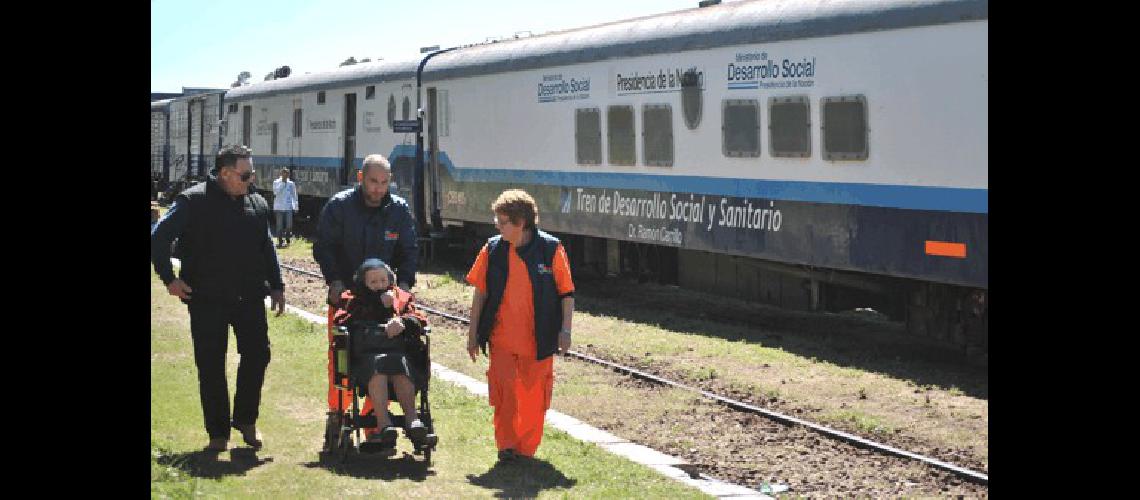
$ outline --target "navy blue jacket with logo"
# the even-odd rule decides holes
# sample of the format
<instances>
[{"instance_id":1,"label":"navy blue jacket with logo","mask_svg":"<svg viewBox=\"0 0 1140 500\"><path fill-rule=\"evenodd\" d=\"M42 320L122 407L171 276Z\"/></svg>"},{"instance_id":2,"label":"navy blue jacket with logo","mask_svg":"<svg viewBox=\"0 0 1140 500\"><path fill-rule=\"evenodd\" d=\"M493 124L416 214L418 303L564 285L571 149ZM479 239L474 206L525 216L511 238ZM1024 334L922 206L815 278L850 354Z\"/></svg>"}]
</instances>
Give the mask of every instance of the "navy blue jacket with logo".
<instances>
[{"instance_id":1,"label":"navy blue jacket with logo","mask_svg":"<svg viewBox=\"0 0 1140 500\"><path fill-rule=\"evenodd\" d=\"M574 294L559 295L553 270L553 259L560 242L557 238L535 227L535 236L529 243L515 249L526 266L532 286L537 360L542 360L557 352L559 335L563 321L561 299ZM487 298L483 305L476 331L478 343L486 354L486 348L505 289L508 275L510 243L495 235L488 240L488 264L486 274Z\"/></svg>"},{"instance_id":2,"label":"navy blue jacket with logo","mask_svg":"<svg viewBox=\"0 0 1140 500\"><path fill-rule=\"evenodd\" d=\"M401 197L390 192L382 199L379 207L366 207L360 185L340 192L328 201L321 213L317 229L317 238L313 245L313 257L318 263L327 284L339 279L346 287L353 282L353 274L366 258L379 258L389 265L396 274L398 283L405 283L410 287L416 285L417 251L415 226L408 203Z\"/></svg>"}]
</instances>

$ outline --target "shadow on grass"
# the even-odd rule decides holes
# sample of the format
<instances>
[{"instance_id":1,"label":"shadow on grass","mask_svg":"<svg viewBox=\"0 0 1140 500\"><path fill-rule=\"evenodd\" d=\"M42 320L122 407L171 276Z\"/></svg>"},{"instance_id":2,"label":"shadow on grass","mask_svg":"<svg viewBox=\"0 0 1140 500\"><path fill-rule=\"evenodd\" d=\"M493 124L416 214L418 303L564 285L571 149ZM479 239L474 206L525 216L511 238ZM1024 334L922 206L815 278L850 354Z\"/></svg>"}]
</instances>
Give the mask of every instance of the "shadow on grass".
<instances>
[{"instance_id":1,"label":"shadow on grass","mask_svg":"<svg viewBox=\"0 0 1140 500\"><path fill-rule=\"evenodd\" d=\"M190 476L199 478L218 479L224 476L232 476L243 475L248 471L256 467L273 461L272 457L259 457L255 451L250 448L235 448L226 453L210 452L203 450L160 455L154 460L159 464L175 468ZM229 460L222 459L228 455Z\"/></svg>"},{"instance_id":2,"label":"shadow on grass","mask_svg":"<svg viewBox=\"0 0 1140 500\"><path fill-rule=\"evenodd\" d=\"M486 489L497 490L493 495L498 498L535 498L542 490L557 488L571 488L578 483L576 479L569 478L547 461L533 458L520 458L511 462L498 462L488 470L479 476L467 475L468 482Z\"/></svg>"},{"instance_id":3,"label":"shadow on grass","mask_svg":"<svg viewBox=\"0 0 1140 500\"><path fill-rule=\"evenodd\" d=\"M408 479L419 482L423 481L429 476L436 475L423 458L404 452L399 458L393 458L385 457L379 454L354 454L345 462L339 462L333 457L321 457L317 461L301 464L308 468L321 468L335 474L354 477L354 478L383 480Z\"/></svg>"}]
</instances>

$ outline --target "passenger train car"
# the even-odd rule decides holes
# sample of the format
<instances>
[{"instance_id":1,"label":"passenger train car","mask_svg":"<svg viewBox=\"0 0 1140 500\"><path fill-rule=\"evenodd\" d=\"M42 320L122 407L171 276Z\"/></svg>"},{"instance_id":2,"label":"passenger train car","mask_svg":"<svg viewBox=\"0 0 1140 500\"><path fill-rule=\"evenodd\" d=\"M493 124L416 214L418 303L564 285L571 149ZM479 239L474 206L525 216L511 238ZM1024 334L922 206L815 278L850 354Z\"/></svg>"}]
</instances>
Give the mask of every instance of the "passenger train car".
<instances>
[{"instance_id":1,"label":"passenger train car","mask_svg":"<svg viewBox=\"0 0 1140 500\"><path fill-rule=\"evenodd\" d=\"M397 147L416 143L414 134L394 132L394 122L414 118L413 106L416 101L416 71L419 60L362 63L333 70L262 82L228 90L225 101L225 120L228 125L223 142L229 144L247 144L253 149L257 188L268 192L281 167L288 167L297 186L302 214L316 215L330 196L356 182L355 172L360 168L364 156L374 153L385 154L394 165L394 192L412 200L414 152L410 159L390 156Z\"/></svg>"},{"instance_id":2,"label":"passenger train car","mask_svg":"<svg viewBox=\"0 0 1140 500\"><path fill-rule=\"evenodd\" d=\"M207 172L212 169L222 133L221 108L225 90L215 90L195 93L167 100L152 102L152 173L160 181L160 189L178 191L196 181L204 178ZM162 159L162 171L157 171L158 160L154 158L160 148L166 151ZM158 134L160 115L166 115L166 132ZM165 135L165 143L160 147L156 140Z\"/></svg>"},{"instance_id":3,"label":"passenger train car","mask_svg":"<svg viewBox=\"0 0 1140 500\"><path fill-rule=\"evenodd\" d=\"M540 202L540 227L561 235L571 251L575 271L635 272L678 285L792 307L835 310L866 303L905 321L911 331L988 352L988 1L853 0L847 1L760 0L734 2L531 37L441 51L419 60L363 64L233 88L225 95L225 142L253 146L259 189L268 190L279 166L293 167L305 210L315 214L329 195L350 185L364 155L378 151L392 159L397 192L414 204L422 236L460 235L472 243L491 233L489 204L504 188L524 188ZM416 120L422 108L422 129L412 134L400 121ZM177 99L171 105L171 120L180 112Z\"/></svg>"},{"instance_id":4,"label":"passenger train car","mask_svg":"<svg viewBox=\"0 0 1140 500\"><path fill-rule=\"evenodd\" d=\"M169 145L168 136L170 99L155 101L151 103L151 180L169 179Z\"/></svg>"}]
</instances>

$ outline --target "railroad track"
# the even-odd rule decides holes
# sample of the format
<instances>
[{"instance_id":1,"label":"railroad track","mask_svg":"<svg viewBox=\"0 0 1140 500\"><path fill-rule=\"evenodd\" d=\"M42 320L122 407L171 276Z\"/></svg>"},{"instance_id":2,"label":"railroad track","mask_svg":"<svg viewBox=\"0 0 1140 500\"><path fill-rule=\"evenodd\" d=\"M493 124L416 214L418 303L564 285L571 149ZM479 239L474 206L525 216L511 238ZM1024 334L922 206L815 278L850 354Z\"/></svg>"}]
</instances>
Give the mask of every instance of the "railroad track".
<instances>
[{"instance_id":1,"label":"railroad track","mask_svg":"<svg viewBox=\"0 0 1140 500\"><path fill-rule=\"evenodd\" d=\"M988 475L983 473L930 457L897 448L845 432L760 407L655 375L638 369L602 359L569 349L564 355L583 361L599 365L634 378L695 393L738 411L758 415L786 425L800 425L831 438L880 453L918 461L981 485L988 486ZM418 308L432 314L468 325L470 319L430 307L422 303L417 303ZM296 273L323 278L322 274L286 265L280 267Z\"/></svg>"}]
</instances>

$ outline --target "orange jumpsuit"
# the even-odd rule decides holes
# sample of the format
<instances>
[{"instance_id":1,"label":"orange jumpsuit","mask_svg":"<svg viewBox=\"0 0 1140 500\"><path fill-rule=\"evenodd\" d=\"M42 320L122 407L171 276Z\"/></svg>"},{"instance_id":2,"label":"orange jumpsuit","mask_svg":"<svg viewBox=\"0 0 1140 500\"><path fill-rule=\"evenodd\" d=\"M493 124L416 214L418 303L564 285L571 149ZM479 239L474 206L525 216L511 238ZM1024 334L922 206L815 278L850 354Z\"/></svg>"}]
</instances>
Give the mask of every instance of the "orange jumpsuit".
<instances>
[{"instance_id":1,"label":"orange jumpsuit","mask_svg":"<svg viewBox=\"0 0 1140 500\"><path fill-rule=\"evenodd\" d=\"M342 390L335 387L335 378L333 360L333 340L334 318L337 308L329 305L328 314L328 339L329 343L328 356L328 373L329 377L328 406L330 412L337 411L338 397L344 397L341 401L342 408L346 410L351 408L351 398L354 392L350 390ZM402 311L410 298L410 293L395 287L396 297L393 305L396 311ZM374 410L371 396L365 394L365 399L361 410L361 415L365 415ZM365 434L370 435L378 429L372 428L365 428ZM342 299L348 296L343 294Z\"/></svg>"},{"instance_id":2,"label":"orange jumpsuit","mask_svg":"<svg viewBox=\"0 0 1140 500\"><path fill-rule=\"evenodd\" d=\"M512 248L508 258L509 265L507 281L490 337L488 380L489 402L494 408L493 423L498 450L511 449L523 456L533 456L541 441L546 410L550 407L554 377L552 356L540 361L536 360L537 353L533 298L530 276L522 259ZM575 291L564 246L559 243L552 264L556 287L560 295ZM489 256L488 249L485 244L465 279L485 295L486 291L486 274Z\"/></svg>"}]
</instances>

